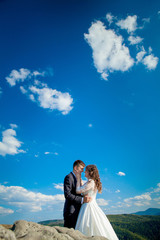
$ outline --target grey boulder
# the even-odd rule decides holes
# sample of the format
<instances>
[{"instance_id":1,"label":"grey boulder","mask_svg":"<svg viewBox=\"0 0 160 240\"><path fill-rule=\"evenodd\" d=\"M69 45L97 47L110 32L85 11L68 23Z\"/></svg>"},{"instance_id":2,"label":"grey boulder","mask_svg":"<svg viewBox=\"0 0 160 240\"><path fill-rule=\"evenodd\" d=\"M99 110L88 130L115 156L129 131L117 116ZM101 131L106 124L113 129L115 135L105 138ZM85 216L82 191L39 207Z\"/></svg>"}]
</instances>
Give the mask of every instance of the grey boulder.
<instances>
[{"instance_id":1,"label":"grey boulder","mask_svg":"<svg viewBox=\"0 0 160 240\"><path fill-rule=\"evenodd\" d=\"M0 240L88 240L106 240L106 238L102 237L95 236L93 237L87 237L77 230L71 229L65 227L61 227L57 226L53 227L41 225L33 222L29 222L22 220L20 220L15 222L12 228L12 231L7 229L0 225Z\"/></svg>"}]
</instances>

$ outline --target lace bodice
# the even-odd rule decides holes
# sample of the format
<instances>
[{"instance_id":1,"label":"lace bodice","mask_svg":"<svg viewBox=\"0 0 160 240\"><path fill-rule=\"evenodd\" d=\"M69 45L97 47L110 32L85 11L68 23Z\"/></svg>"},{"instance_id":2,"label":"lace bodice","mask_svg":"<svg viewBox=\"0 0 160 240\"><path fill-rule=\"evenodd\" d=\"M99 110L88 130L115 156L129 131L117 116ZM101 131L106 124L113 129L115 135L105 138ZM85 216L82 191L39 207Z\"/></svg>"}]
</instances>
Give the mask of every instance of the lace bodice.
<instances>
[{"instance_id":1,"label":"lace bodice","mask_svg":"<svg viewBox=\"0 0 160 240\"><path fill-rule=\"evenodd\" d=\"M81 185L77 182L76 192L80 194L86 195L87 194L93 199L97 198L96 197L97 191L97 187L96 189L95 183L93 179L89 179L84 185L80 186Z\"/></svg>"}]
</instances>

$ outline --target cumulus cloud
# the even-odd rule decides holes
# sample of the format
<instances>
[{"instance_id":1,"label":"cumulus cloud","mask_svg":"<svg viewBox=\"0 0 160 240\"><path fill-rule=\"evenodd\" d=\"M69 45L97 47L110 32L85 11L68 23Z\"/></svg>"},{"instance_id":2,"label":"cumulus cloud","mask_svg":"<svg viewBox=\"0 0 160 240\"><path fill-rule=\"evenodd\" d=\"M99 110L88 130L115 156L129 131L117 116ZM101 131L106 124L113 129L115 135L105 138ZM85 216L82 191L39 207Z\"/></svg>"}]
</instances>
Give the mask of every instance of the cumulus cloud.
<instances>
[{"instance_id":1,"label":"cumulus cloud","mask_svg":"<svg viewBox=\"0 0 160 240\"><path fill-rule=\"evenodd\" d=\"M133 16L129 16L125 19L120 20L116 23L118 27L119 26L122 30L123 29L127 30L128 33L131 33L137 30L137 16L135 15Z\"/></svg>"},{"instance_id":2,"label":"cumulus cloud","mask_svg":"<svg viewBox=\"0 0 160 240\"><path fill-rule=\"evenodd\" d=\"M159 202L160 205L160 197L157 198L154 198L154 201Z\"/></svg>"},{"instance_id":3,"label":"cumulus cloud","mask_svg":"<svg viewBox=\"0 0 160 240\"><path fill-rule=\"evenodd\" d=\"M137 53L136 57L137 61L137 63L142 62L143 58L146 53L146 52L143 46L142 45L141 51Z\"/></svg>"},{"instance_id":4,"label":"cumulus cloud","mask_svg":"<svg viewBox=\"0 0 160 240\"><path fill-rule=\"evenodd\" d=\"M118 172L117 175L121 176L125 176L126 174L123 172Z\"/></svg>"},{"instance_id":5,"label":"cumulus cloud","mask_svg":"<svg viewBox=\"0 0 160 240\"><path fill-rule=\"evenodd\" d=\"M54 188L59 189L62 191L63 191L64 187L62 183L57 184L53 183L54 187Z\"/></svg>"},{"instance_id":6,"label":"cumulus cloud","mask_svg":"<svg viewBox=\"0 0 160 240\"><path fill-rule=\"evenodd\" d=\"M153 191L151 191L151 194L155 193L159 193L160 191L160 183L158 183L156 188L153 189Z\"/></svg>"},{"instance_id":7,"label":"cumulus cloud","mask_svg":"<svg viewBox=\"0 0 160 240\"><path fill-rule=\"evenodd\" d=\"M111 13L107 13L106 16L107 21L108 19L108 21L110 25L113 21L114 17Z\"/></svg>"},{"instance_id":8,"label":"cumulus cloud","mask_svg":"<svg viewBox=\"0 0 160 240\"><path fill-rule=\"evenodd\" d=\"M106 27L102 21L96 21L92 23L90 28L88 29L88 33L84 33L84 38L91 48L92 50L92 54L94 65L97 70L101 75L101 79L108 80L110 74L116 71L124 72L130 70L133 65L141 63L146 66L146 68L150 70L154 70L157 66L159 58L152 55L150 49L147 56L147 53L142 45L142 43L145 39L140 36L136 36L136 30L141 30L144 28L144 23L149 22L150 19L142 19L143 23L143 26L138 26L137 22L138 18L136 15L128 16L124 19L118 20L118 17L114 16L110 13L106 13L106 18L108 22L109 27ZM129 33L129 37L122 31L119 30L124 29ZM135 51L132 49L135 48Z\"/></svg>"},{"instance_id":9,"label":"cumulus cloud","mask_svg":"<svg viewBox=\"0 0 160 240\"><path fill-rule=\"evenodd\" d=\"M143 46L141 47L141 51L137 53L136 60L137 58L137 63L141 62L141 63L145 65L148 70L154 70L157 66L159 59L159 58L154 56L152 53L152 49L150 46L148 49L148 55Z\"/></svg>"},{"instance_id":10,"label":"cumulus cloud","mask_svg":"<svg viewBox=\"0 0 160 240\"><path fill-rule=\"evenodd\" d=\"M120 193L120 190L116 190L115 193Z\"/></svg>"},{"instance_id":11,"label":"cumulus cloud","mask_svg":"<svg viewBox=\"0 0 160 240\"><path fill-rule=\"evenodd\" d=\"M46 152L43 154L48 155L50 154L50 152Z\"/></svg>"},{"instance_id":12,"label":"cumulus cloud","mask_svg":"<svg viewBox=\"0 0 160 240\"><path fill-rule=\"evenodd\" d=\"M22 142L17 139L16 136L16 131L13 129L8 129L2 132L2 141L0 143L0 155L5 156L8 154L11 155L13 155L21 153L25 153L25 151L21 149L20 148L22 144ZM14 125L14 127L16 126L18 125Z\"/></svg>"},{"instance_id":13,"label":"cumulus cloud","mask_svg":"<svg viewBox=\"0 0 160 240\"><path fill-rule=\"evenodd\" d=\"M34 70L36 71L31 71L27 69L22 68L17 71L18 70L12 70L8 77L6 77L7 82L12 86L14 86L19 82L21 83L20 90L23 94L27 95L30 100L37 103L40 107L47 109L53 110L57 110L61 112L64 115L68 114L73 108L72 103L73 105L73 99L69 93L68 92L64 92L64 93L55 89L49 88L47 84L36 78L39 77L45 77L49 75L53 75L51 69L47 71L40 71ZM30 81L26 81L24 86L22 84L26 79L30 79Z\"/></svg>"},{"instance_id":14,"label":"cumulus cloud","mask_svg":"<svg viewBox=\"0 0 160 240\"><path fill-rule=\"evenodd\" d=\"M93 51L93 56L94 64L103 79L107 80L107 79L109 72L117 71L121 71L123 72L128 70L133 66L134 62L134 61L130 55L129 49L123 44L123 40L122 36L116 34L114 30L108 29L107 29L101 21L96 21L98 22L93 23L89 29L89 33L88 34L84 34L85 39L91 47Z\"/></svg>"},{"instance_id":15,"label":"cumulus cloud","mask_svg":"<svg viewBox=\"0 0 160 240\"><path fill-rule=\"evenodd\" d=\"M34 70L36 71L31 71L27 69L23 68L22 68L18 70L12 70L10 74L6 78L7 81L12 87L16 85L16 83L20 82L24 82L26 79L30 79L30 78L39 76L43 77L49 74L48 73L47 71L40 71Z\"/></svg>"},{"instance_id":16,"label":"cumulus cloud","mask_svg":"<svg viewBox=\"0 0 160 240\"><path fill-rule=\"evenodd\" d=\"M18 127L16 124L10 124L11 128L14 129Z\"/></svg>"},{"instance_id":17,"label":"cumulus cloud","mask_svg":"<svg viewBox=\"0 0 160 240\"><path fill-rule=\"evenodd\" d=\"M51 110L55 110L55 109L59 110L63 115L67 114L71 111L73 107L71 106L73 102L73 100L70 94L66 92L67 93L62 93L62 92L55 90L57 89L53 89L46 87L42 88L38 88L35 86L31 86L30 85L29 90L33 95L33 100L37 102L42 108L46 108Z\"/></svg>"},{"instance_id":18,"label":"cumulus cloud","mask_svg":"<svg viewBox=\"0 0 160 240\"><path fill-rule=\"evenodd\" d=\"M123 201L119 202L116 203L114 207L113 205L112 208L117 209L116 211L118 212L120 208L122 209L122 213L124 213L124 209L126 209L127 212L131 213L132 212L140 211L141 207L143 207L142 209L143 211L144 207L148 208L148 206L153 207L157 207L158 209L160 202L160 184L159 182L155 188L152 188L146 192L139 195L134 196L126 198ZM128 207L130 209L128 210L127 210Z\"/></svg>"},{"instance_id":19,"label":"cumulus cloud","mask_svg":"<svg viewBox=\"0 0 160 240\"><path fill-rule=\"evenodd\" d=\"M23 94L27 94L27 90L22 86L20 86L20 89Z\"/></svg>"},{"instance_id":20,"label":"cumulus cloud","mask_svg":"<svg viewBox=\"0 0 160 240\"><path fill-rule=\"evenodd\" d=\"M124 200L125 202L129 202L133 200L149 200L150 202L151 198L149 193L147 194L148 193L144 194L130 198Z\"/></svg>"},{"instance_id":21,"label":"cumulus cloud","mask_svg":"<svg viewBox=\"0 0 160 240\"><path fill-rule=\"evenodd\" d=\"M124 200L125 203L130 204L134 204L135 206L139 206L139 207L141 206L150 205L150 202L152 199L150 195L150 193L147 193L137 196L125 199Z\"/></svg>"},{"instance_id":22,"label":"cumulus cloud","mask_svg":"<svg viewBox=\"0 0 160 240\"><path fill-rule=\"evenodd\" d=\"M22 210L26 210L32 212L36 212L40 211L44 208L48 206L52 206L59 203L63 203L64 201L64 196L63 194L51 195L47 195L37 192L30 191L22 187L18 186L8 186L0 185L0 197L1 201L3 204L7 204L11 206L14 206L18 208L18 211Z\"/></svg>"},{"instance_id":23,"label":"cumulus cloud","mask_svg":"<svg viewBox=\"0 0 160 240\"><path fill-rule=\"evenodd\" d=\"M148 68L146 69L153 70L157 67L157 65L159 60L157 56L156 58L153 54L151 54L147 56L143 59L143 64Z\"/></svg>"},{"instance_id":24,"label":"cumulus cloud","mask_svg":"<svg viewBox=\"0 0 160 240\"><path fill-rule=\"evenodd\" d=\"M9 86L13 86L12 87L16 85L17 82L24 82L25 79L30 78L31 74L30 70L22 68L20 69L18 70L20 71L14 70L12 70L8 77L6 77L7 82L11 85Z\"/></svg>"},{"instance_id":25,"label":"cumulus cloud","mask_svg":"<svg viewBox=\"0 0 160 240\"><path fill-rule=\"evenodd\" d=\"M150 22L150 18L144 18L141 20L145 23L149 23Z\"/></svg>"},{"instance_id":26,"label":"cumulus cloud","mask_svg":"<svg viewBox=\"0 0 160 240\"><path fill-rule=\"evenodd\" d=\"M158 183L157 186L158 187L152 188L152 190L147 192L140 195L139 195L132 197L124 199L124 203L137 206L139 207L144 206L148 206L152 204L154 204L155 201L158 205L159 203L160 197L158 196L156 195L159 195L160 191L160 183ZM153 196L157 196L158 197L155 197Z\"/></svg>"},{"instance_id":27,"label":"cumulus cloud","mask_svg":"<svg viewBox=\"0 0 160 240\"><path fill-rule=\"evenodd\" d=\"M97 202L99 206L105 206L109 204L108 202L110 202L104 199L100 198L96 200L98 201Z\"/></svg>"},{"instance_id":28,"label":"cumulus cloud","mask_svg":"<svg viewBox=\"0 0 160 240\"><path fill-rule=\"evenodd\" d=\"M13 214L15 212L11 209L5 208L0 206L0 215L6 215Z\"/></svg>"},{"instance_id":29,"label":"cumulus cloud","mask_svg":"<svg viewBox=\"0 0 160 240\"><path fill-rule=\"evenodd\" d=\"M130 44L133 45L137 44L143 41L143 38L142 38L138 36L129 36L128 41L129 39Z\"/></svg>"}]
</instances>

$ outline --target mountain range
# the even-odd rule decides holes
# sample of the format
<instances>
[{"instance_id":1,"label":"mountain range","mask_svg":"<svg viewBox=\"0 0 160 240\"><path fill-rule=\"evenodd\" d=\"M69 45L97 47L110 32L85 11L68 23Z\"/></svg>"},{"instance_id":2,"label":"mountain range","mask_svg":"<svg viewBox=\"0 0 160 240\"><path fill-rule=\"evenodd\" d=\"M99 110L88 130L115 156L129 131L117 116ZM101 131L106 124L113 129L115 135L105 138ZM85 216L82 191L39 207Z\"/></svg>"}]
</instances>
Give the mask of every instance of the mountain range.
<instances>
[{"instance_id":1,"label":"mountain range","mask_svg":"<svg viewBox=\"0 0 160 240\"><path fill-rule=\"evenodd\" d=\"M160 240L160 216L146 215L126 214L121 214L117 215L107 215L107 216L117 235L119 240L125 240L123 239L132 240ZM43 225L54 226L63 226L63 220L50 220L41 222L39 223ZM143 212L143 213L148 211L147 210Z\"/></svg>"},{"instance_id":2,"label":"mountain range","mask_svg":"<svg viewBox=\"0 0 160 240\"><path fill-rule=\"evenodd\" d=\"M158 208L150 208L144 211L139 211L135 213L131 213L133 214L140 215L148 215L159 216L160 214L160 209Z\"/></svg>"}]
</instances>

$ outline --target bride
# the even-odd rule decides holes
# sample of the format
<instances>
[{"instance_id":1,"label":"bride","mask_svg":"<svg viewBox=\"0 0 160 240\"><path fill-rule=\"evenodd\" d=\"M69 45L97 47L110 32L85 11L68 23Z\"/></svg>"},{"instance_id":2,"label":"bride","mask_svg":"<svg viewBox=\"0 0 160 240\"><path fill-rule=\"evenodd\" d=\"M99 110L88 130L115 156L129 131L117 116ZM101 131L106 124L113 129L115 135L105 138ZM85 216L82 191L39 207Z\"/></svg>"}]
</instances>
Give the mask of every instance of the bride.
<instances>
[{"instance_id":1,"label":"bride","mask_svg":"<svg viewBox=\"0 0 160 240\"><path fill-rule=\"evenodd\" d=\"M99 173L97 167L94 165L87 165L86 168L85 172L85 176L88 180L83 186L81 183L81 175L78 173L76 173L77 182L76 191L79 194L87 195L91 197L92 200L88 203L84 203L81 207L78 217L75 229L78 230L88 237L95 236L101 236L105 237L109 240L118 240L118 238L115 233L108 219L104 213L98 205L96 201L96 199L97 189L100 194L102 190L102 184L100 180Z\"/></svg>"}]
</instances>

